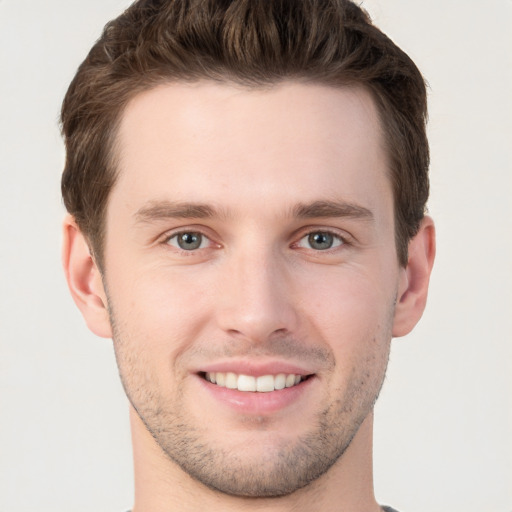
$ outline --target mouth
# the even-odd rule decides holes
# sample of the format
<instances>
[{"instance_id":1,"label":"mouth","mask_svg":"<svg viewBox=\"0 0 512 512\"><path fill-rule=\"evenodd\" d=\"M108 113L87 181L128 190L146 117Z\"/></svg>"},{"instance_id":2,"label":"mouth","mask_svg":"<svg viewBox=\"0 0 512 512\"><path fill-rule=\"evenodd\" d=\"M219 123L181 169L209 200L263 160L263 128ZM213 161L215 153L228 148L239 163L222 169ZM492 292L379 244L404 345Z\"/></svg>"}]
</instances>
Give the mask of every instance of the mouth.
<instances>
[{"instance_id":1,"label":"mouth","mask_svg":"<svg viewBox=\"0 0 512 512\"><path fill-rule=\"evenodd\" d=\"M266 393L294 387L298 385L311 377L311 375L287 374L283 373L254 376L229 372L203 372L199 375L207 381L217 386L244 392L249 392Z\"/></svg>"}]
</instances>

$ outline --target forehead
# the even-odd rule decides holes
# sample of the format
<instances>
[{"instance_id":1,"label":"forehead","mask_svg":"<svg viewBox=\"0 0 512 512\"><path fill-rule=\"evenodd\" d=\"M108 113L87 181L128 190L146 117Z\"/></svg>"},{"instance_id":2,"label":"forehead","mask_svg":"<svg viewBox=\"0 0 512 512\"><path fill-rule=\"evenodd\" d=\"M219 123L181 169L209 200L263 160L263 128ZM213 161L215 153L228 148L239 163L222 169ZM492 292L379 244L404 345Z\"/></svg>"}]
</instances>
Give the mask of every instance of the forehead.
<instances>
[{"instance_id":1,"label":"forehead","mask_svg":"<svg viewBox=\"0 0 512 512\"><path fill-rule=\"evenodd\" d=\"M370 94L361 88L334 88L322 85L284 83L267 88L250 89L227 84L201 82L193 84L179 83L163 85L138 95L128 105L123 115L118 135L119 179L112 192L112 204L120 196L135 209L148 200L174 200L226 204L233 203L233 208L256 206L263 200L274 206L325 199L359 200L369 207L390 198L390 188L387 177L387 167L378 115Z\"/></svg>"}]
</instances>

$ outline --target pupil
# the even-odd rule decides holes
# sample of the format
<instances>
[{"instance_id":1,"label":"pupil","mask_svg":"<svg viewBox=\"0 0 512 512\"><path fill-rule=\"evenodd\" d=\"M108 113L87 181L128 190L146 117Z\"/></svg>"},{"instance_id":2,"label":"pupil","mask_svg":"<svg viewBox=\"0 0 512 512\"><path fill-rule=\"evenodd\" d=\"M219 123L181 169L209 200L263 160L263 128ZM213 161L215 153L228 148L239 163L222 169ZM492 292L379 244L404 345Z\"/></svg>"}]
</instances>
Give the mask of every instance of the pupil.
<instances>
[{"instance_id":1,"label":"pupil","mask_svg":"<svg viewBox=\"0 0 512 512\"><path fill-rule=\"evenodd\" d=\"M178 238L178 244L181 249L188 250L193 250L199 248L202 240L202 236L198 233L182 233Z\"/></svg>"},{"instance_id":2,"label":"pupil","mask_svg":"<svg viewBox=\"0 0 512 512\"><path fill-rule=\"evenodd\" d=\"M315 233L309 235L308 240L311 247L318 250L325 250L331 248L333 244L333 236L328 233L319 232Z\"/></svg>"}]
</instances>

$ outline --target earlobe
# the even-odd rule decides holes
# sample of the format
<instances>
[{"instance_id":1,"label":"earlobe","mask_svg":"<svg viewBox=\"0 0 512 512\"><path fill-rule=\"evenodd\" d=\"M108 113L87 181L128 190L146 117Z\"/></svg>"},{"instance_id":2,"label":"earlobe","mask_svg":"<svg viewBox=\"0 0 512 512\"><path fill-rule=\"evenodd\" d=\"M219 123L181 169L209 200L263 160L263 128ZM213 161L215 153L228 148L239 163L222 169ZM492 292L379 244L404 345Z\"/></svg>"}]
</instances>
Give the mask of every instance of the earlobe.
<instances>
[{"instance_id":1,"label":"earlobe","mask_svg":"<svg viewBox=\"0 0 512 512\"><path fill-rule=\"evenodd\" d=\"M100 272L90 252L87 242L72 216L68 215L63 222L63 239L62 258L66 279L73 299L80 310L90 330L99 336L108 338L112 336L106 297Z\"/></svg>"},{"instance_id":2,"label":"earlobe","mask_svg":"<svg viewBox=\"0 0 512 512\"><path fill-rule=\"evenodd\" d=\"M399 337L408 334L414 327L421 317L425 308L428 292L429 281L435 257L435 228L432 219L427 216L422 219L418 233L409 243L409 251L407 267L401 269L400 281L393 325L393 337Z\"/></svg>"}]
</instances>

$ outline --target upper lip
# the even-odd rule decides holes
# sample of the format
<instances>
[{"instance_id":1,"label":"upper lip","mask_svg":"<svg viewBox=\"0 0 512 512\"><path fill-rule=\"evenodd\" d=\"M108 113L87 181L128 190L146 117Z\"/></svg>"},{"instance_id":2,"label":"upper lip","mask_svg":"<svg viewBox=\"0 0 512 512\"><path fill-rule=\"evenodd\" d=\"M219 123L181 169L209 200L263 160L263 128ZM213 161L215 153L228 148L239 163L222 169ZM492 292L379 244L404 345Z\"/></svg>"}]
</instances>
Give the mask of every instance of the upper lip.
<instances>
[{"instance_id":1,"label":"upper lip","mask_svg":"<svg viewBox=\"0 0 512 512\"><path fill-rule=\"evenodd\" d=\"M240 374L257 377L265 375L292 374L303 376L310 375L315 372L313 372L299 365L284 361L270 361L260 362L245 360L227 360L203 365L198 369L197 373L205 373L220 372L224 373L231 372L236 374Z\"/></svg>"}]
</instances>

